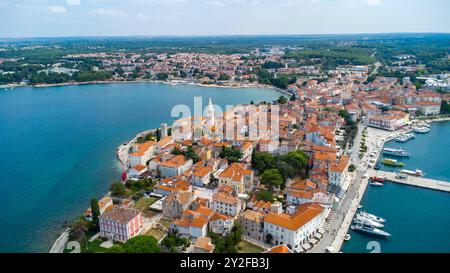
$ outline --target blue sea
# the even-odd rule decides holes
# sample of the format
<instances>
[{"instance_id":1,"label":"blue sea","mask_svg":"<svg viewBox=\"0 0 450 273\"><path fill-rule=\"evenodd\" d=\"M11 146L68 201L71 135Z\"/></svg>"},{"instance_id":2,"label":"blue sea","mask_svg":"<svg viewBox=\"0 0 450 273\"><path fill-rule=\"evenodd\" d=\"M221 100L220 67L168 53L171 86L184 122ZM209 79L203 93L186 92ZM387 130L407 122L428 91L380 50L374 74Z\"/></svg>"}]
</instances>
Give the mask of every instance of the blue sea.
<instances>
[{"instance_id":1,"label":"blue sea","mask_svg":"<svg viewBox=\"0 0 450 273\"><path fill-rule=\"evenodd\" d=\"M224 107L229 104L271 101L279 97L280 93L270 89L253 88L233 89L186 86L171 86L162 84L140 83L108 84L53 87L45 88L19 88L12 90L0 89L0 149L1 153L0 166L0 252L48 252L54 240L64 231L63 223L79 216L89 205L91 197L100 197L106 193L111 181L120 179L120 166L115 154L117 146L131 139L139 132L159 126L161 122L169 122L173 120L170 115L172 107L177 104L194 105L194 96L201 96L205 107L210 96L214 104Z\"/></svg>"},{"instance_id":2,"label":"blue sea","mask_svg":"<svg viewBox=\"0 0 450 273\"><path fill-rule=\"evenodd\" d=\"M381 252L390 253L450 253L450 193L436 191L391 183L387 183L382 187L368 187L362 201L363 209L387 219L384 229L393 235L389 239L381 240L372 238L350 231L352 238L349 242L345 242L342 251L347 252L367 253L371 251L368 242L379 244ZM430 134L416 134L416 138L406 143L399 143L394 141L386 143L385 147L405 149L411 154L411 158L395 158L405 164L405 169L413 170L420 169L425 173L426 177L450 182L450 122L437 122L432 124ZM398 168L383 166L381 170L392 171L398 171Z\"/></svg>"}]
</instances>

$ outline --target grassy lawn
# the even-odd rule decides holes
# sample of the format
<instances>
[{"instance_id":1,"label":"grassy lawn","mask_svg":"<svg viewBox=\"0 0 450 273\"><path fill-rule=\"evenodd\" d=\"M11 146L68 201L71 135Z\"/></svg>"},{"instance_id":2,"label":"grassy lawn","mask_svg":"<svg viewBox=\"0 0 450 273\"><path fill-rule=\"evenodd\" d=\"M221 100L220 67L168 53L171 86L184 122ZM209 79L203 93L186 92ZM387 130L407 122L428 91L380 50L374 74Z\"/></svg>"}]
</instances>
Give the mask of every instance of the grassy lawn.
<instances>
[{"instance_id":1,"label":"grassy lawn","mask_svg":"<svg viewBox=\"0 0 450 273\"><path fill-rule=\"evenodd\" d=\"M158 222L166 228L169 228L171 223L171 221L167 219L162 218L162 219Z\"/></svg>"},{"instance_id":2,"label":"grassy lawn","mask_svg":"<svg viewBox=\"0 0 450 273\"><path fill-rule=\"evenodd\" d=\"M138 209L142 211L148 209L148 207L158 200L158 199L154 197L144 198L144 197L135 202L134 207L134 208Z\"/></svg>"},{"instance_id":3,"label":"grassy lawn","mask_svg":"<svg viewBox=\"0 0 450 273\"><path fill-rule=\"evenodd\" d=\"M238 245L238 253L261 253L265 250L257 246L245 241L241 241Z\"/></svg>"},{"instance_id":4,"label":"grassy lawn","mask_svg":"<svg viewBox=\"0 0 450 273\"><path fill-rule=\"evenodd\" d=\"M105 253L109 250L107 249L99 246L104 242L100 239L97 239L92 242L88 243L88 248L87 250L83 250L82 252L91 253Z\"/></svg>"},{"instance_id":5,"label":"grassy lawn","mask_svg":"<svg viewBox=\"0 0 450 273\"><path fill-rule=\"evenodd\" d=\"M99 246L104 242L100 239L97 239L91 242L88 242L88 244L87 249L84 242L80 244L81 246L80 250L82 254L83 253L105 253L109 250L107 249ZM73 250L71 249L65 249L63 253L69 253Z\"/></svg>"},{"instance_id":6,"label":"grassy lawn","mask_svg":"<svg viewBox=\"0 0 450 273\"><path fill-rule=\"evenodd\" d=\"M158 229L153 228L151 229L144 234L146 235L153 236L157 241L161 240L165 235L167 233L163 231Z\"/></svg>"}]
</instances>

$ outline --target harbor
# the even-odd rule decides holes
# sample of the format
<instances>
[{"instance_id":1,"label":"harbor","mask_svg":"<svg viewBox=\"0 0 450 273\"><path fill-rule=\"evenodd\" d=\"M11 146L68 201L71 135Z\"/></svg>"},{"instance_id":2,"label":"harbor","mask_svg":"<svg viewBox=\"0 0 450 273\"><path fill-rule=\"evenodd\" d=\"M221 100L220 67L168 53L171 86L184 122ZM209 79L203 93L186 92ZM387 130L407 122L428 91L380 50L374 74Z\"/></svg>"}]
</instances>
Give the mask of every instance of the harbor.
<instances>
[{"instance_id":1,"label":"harbor","mask_svg":"<svg viewBox=\"0 0 450 273\"><path fill-rule=\"evenodd\" d=\"M400 178L396 173L390 172L373 170L369 170L368 172L370 176L380 177L386 179L386 182L389 182L401 184L417 187L434 190L445 192L450 192L450 182L442 181L420 177L408 175L404 178Z\"/></svg>"},{"instance_id":2,"label":"harbor","mask_svg":"<svg viewBox=\"0 0 450 273\"><path fill-rule=\"evenodd\" d=\"M360 199L359 207L387 219L382 228L393 236L386 238L374 238L365 234L351 229L340 234L348 233L351 239L334 244L336 249L346 253L373 252L375 244L380 252L385 253L400 252L406 245L411 253L445 252L449 251L450 239L448 235L448 227L450 223L450 194L450 172L447 166L450 141L445 136L450 132L450 122L436 122L431 124L429 133L416 133L416 137L404 143L393 140L407 131L398 132L386 137L386 142L382 148L382 155L379 159L379 163L385 158L394 158L404 163L404 167L398 167L380 164L379 170L368 169L368 181L375 177L380 179L382 186L376 187L368 187ZM357 209L348 212L347 222L354 218L357 213Z\"/></svg>"}]
</instances>

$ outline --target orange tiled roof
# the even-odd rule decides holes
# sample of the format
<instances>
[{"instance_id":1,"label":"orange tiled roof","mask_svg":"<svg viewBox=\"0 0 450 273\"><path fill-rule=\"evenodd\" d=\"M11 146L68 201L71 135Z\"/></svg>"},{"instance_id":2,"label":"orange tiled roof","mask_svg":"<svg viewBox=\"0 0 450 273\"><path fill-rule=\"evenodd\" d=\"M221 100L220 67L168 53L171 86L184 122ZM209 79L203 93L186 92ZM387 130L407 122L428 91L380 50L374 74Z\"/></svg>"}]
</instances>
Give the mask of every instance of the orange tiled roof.
<instances>
[{"instance_id":1,"label":"orange tiled roof","mask_svg":"<svg viewBox=\"0 0 450 273\"><path fill-rule=\"evenodd\" d=\"M295 231L319 215L323 212L323 208L319 205L314 203L308 203L300 205L294 215L269 213L265 218L264 221L273 224L290 230Z\"/></svg>"},{"instance_id":2,"label":"orange tiled roof","mask_svg":"<svg viewBox=\"0 0 450 273\"><path fill-rule=\"evenodd\" d=\"M137 146L137 151L131 154L131 156L137 156L135 157L143 156L148 149L149 149L157 143L153 141L147 141L149 142L142 143L138 143L134 144Z\"/></svg>"},{"instance_id":3,"label":"orange tiled roof","mask_svg":"<svg viewBox=\"0 0 450 273\"><path fill-rule=\"evenodd\" d=\"M183 165L186 164L187 160L186 159L183 155L178 155L174 157L173 158L161 163L160 166L165 167L171 168L175 168Z\"/></svg>"},{"instance_id":4,"label":"orange tiled roof","mask_svg":"<svg viewBox=\"0 0 450 273\"><path fill-rule=\"evenodd\" d=\"M292 252L287 246L283 244L284 245L281 245L273 247L266 252L267 253L292 253Z\"/></svg>"}]
</instances>

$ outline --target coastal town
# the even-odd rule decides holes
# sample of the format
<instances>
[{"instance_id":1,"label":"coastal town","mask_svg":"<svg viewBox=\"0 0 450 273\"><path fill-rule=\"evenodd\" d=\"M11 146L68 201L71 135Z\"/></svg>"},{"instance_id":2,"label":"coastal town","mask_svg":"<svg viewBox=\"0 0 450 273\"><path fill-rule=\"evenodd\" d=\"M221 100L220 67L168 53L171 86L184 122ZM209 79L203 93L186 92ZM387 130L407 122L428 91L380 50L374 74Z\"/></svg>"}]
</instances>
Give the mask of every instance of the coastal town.
<instances>
[{"instance_id":1,"label":"coastal town","mask_svg":"<svg viewBox=\"0 0 450 273\"><path fill-rule=\"evenodd\" d=\"M349 238L348 231L367 185L375 185L377 181L368 176L368 171L377 169L376 162L385 141L403 137L412 131L426 128L427 124L420 120L441 115L442 101L450 99L448 94L425 88L418 89L407 77L403 81L390 77L377 77L369 83L370 66L342 66L330 72L328 80L321 80L299 77L285 86L283 95L277 101L239 105L219 113L210 98L202 116L183 117L170 125L163 123L160 127L138 134L133 140L118 147L117 154L122 166L122 177L111 185L110 192L98 201L94 199L89 210L53 245L52 252L72 251L65 246L69 240L79 240L81 233L91 235L85 248L94 252L123 252L128 241L136 237L149 236L154 239L155 251L170 252L201 253L263 252L274 253L339 252L342 245ZM153 74L174 84L189 83L189 79L181 80L171 74L174 67L190 76L196 69L213 76L201 78L202 84L213 79L226 85L233 85L236 80L252 82L252 76L244 74L261 62L242 61L242 56L228 56L185 53L169 56L165 54L152 55L152 69L139 71ZM135 71L135 63L144 64L148 62L135 55L132 62L119 55L113 55L103 65L114 70L118 63L129 65L128 72ZM283 65L269 71L278 75L301 72ZM272 64L283 61L278 56L280 49L273 49L265 62ZM316 73L314 67L302 67L302 73ZM94 223L94 232L88 231L89 223ZM403 175L413 177L417 174L405 172ZM70 56L82 59L85 55ZM172 76L162 77L161 72ZM365 213L368 218L377 216Z\"/></svg>"},{"instance_id":2,"label":"coastal town","mask_svg":"<svg viewBox=\"0 0 450 273\"><path fill-rule=\"evenodd\" d=\"M383 265L386 258L408 267L439 263L450 251L450 18L450 1L395 0L63 0L0 0L0 149L2 153L0 187L0 253L13 269L24 264L64 270L81 266L94 271L163 270L173 272L278 272L321 268L334 271L342 265L355 269L356 263Z\"/></svg>"}]
</instances>

